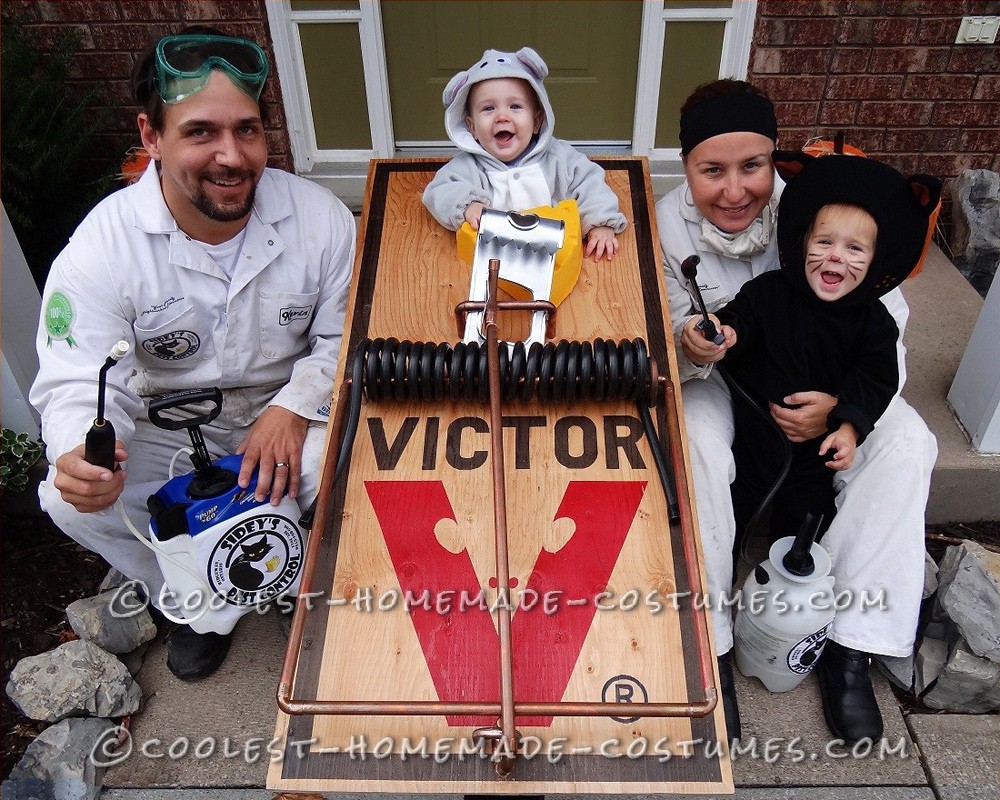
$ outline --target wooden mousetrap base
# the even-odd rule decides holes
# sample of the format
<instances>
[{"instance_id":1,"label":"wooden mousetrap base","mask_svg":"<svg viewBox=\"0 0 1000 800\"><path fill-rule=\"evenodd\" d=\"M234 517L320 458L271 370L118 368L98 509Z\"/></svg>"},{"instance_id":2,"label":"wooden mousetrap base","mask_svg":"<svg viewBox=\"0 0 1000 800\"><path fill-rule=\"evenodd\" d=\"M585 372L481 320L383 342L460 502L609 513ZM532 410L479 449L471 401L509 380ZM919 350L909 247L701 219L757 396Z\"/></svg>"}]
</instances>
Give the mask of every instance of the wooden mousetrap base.
<instances>
[{"instance_id":1,"label":"wooden mousetrap base","mask_svg":"<svg viewBox=\"0 0 1000 800\"><path fill-rule=\"evenodd\" d=\"M633 401L567 403L511 402L503 406L514 703L704 703L718 682L708 626L685 594L699 589L702 576L687 465L679 441L673 456L682 522L670 524L664 492ZM312 537L321 533L301 644L296 650L293 701L500 703L493 495L488 403L365 401L350 462L315 522ZM721 699L707 716L635 716L619 705L602 716L516 715L521 745L510 780L499 778L487 746L473 739L473 729L496 724L498 714L278 715L276 733L281 756L272 759L267 788L289 791L488 794L565 793L733 793ZM391 337L418 342L458 342L454 307L468 297L470 268L456 256L455 236L432 220L419 198L441 160L372 161L338 378L338 393L360 340ZM643 339L673 395L680 398L648 174L642 158L599 160L629 222L613 262L585 260L580 281L555 314L555 340ZM684 428L675 404L661 398L652 411L662 441ZM509 319L500 336L517 340L522 319Z\"/></svg>"}]
</instances>

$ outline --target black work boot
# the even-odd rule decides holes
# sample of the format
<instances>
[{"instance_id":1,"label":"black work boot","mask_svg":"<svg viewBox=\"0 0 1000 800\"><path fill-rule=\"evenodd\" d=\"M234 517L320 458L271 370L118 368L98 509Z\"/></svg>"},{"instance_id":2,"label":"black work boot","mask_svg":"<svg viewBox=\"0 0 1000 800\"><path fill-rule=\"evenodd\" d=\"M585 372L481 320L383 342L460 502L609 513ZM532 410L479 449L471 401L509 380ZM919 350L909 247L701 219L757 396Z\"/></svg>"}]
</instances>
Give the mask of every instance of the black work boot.
<instances>
[{"instance_id":1,"label":"black work boot","mask_svg":"<svg viewBox=\"0 0 1000 800\"><path fill-rule=\"evenodd\" d=\"M874 693L870 672L870 654L845 647L833 641L828 641L816 667L826 721L832 733L850 745L863 739L877 740L883 735L883 721Z\"/></svg>"},{"instance_id":2,"label":"black work boot","mask_svg":"<svg viewBox=\"0 0 1000 800\"><path fill-rule=\"evenodd\" d=\"M197 633L188 625L180 625L167 635L167 665L172 674L180 680L193 681L204 679L215 673L225 660L231 642L232 634Z\"/></svg>"},{"instance_id":3,"label":"black work boot","mask_svg":"<svg viewBox=\"0 0 1000 800\"><path fill-rule=\"evenodd\" d=\"M741 736L741 723L735 688L734 677L731 662L731 651L717 657L720 680L720 693L724 708L724 713L728 735L728 741L739 740Z\"/></svg>"}]
</instances>

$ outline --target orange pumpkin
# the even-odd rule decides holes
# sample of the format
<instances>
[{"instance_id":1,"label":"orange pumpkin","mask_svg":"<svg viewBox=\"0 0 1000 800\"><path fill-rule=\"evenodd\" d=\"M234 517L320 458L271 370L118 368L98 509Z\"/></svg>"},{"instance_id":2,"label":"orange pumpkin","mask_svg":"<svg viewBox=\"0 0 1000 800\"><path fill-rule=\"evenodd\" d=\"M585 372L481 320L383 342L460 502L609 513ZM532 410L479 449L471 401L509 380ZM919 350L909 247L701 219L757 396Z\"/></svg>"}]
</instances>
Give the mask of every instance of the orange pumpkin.
<instances>
[{"instance_id":1,"label":"orange pumpkin","mask_svg":"<svg viewBox=\"0 0 1000 800\"><path fill-rule=\"evenodd\" d=\"M142 147L131 147L124 158L118 178L127 185L134 183L139 179L147 167L150 160L148 152Z\"/></svg>"},{"instance_id":2,"label":"orange pumpkin","mask_svg":"<svg viewBox=\"0 0 1000 800\"><path fill-rule=\"evenodd\" d=\"M838 151L836 141L824 140L817 138L808 141L801 151L813 156L817 157L834 154L840 154L864 157L867 155L860 149L848 144L841 144L842 149Z\"/></svg>"}]
</instances>

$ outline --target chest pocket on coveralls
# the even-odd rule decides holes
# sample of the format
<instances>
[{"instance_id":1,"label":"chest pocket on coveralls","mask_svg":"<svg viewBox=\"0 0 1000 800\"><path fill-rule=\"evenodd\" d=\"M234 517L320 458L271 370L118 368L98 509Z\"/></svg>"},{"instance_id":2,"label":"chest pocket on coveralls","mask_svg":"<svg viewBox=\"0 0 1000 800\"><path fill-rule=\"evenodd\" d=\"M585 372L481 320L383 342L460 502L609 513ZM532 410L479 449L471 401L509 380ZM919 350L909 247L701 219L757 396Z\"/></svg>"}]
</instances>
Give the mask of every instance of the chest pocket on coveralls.
<instances>
[{"instance_id":1,"label":"chest pocket on coveralls","mask_svg":"<svg viewBox=\"0 0 1000 800\"><path fill-rule=\"evenodd\" d=\"M141 351L138 355L143 362L155 364L156 368L165 369L192 369L195 365L203 363L214 355L214 346L210 327L206 329L204 320L200 320L192 307L188 307L167 321L150 328L142 327L137 320L134 326L136 340Z\"/></svg>"},{"instance_id":2,"label":"chest pocket on coveralls","mask_svg":"<svg viewBox=\"0 0 1000 800\"><path fill-rule=\"evenodd\" d=\"M269 359L280 359L298 355L309 345L306 338L312 319L319 293L318 291L307 293L280 293L261 291L261 303L260 345L262 355Z\"/></svg>"}]
</instances>

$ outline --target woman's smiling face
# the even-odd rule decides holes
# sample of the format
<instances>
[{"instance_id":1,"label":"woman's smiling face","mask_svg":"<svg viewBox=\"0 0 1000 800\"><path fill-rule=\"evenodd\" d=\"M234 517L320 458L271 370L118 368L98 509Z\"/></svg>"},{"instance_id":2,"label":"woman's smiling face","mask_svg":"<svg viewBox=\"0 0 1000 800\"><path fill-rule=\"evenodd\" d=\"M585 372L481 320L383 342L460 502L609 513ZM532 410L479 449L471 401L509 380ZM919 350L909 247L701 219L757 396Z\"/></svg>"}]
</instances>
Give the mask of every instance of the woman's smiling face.
<instances>
[{"instance_id":1,"label":"woman's smiling face","mask_svg":"<svg viewBox=\"0 0 1000 800\"><path fill-rule=\"evenodd\" d=\"M722 231L729 233L737 233L748 228L770 201L774 188L774 171L771 159L774 142L762 134L747 132L731 132L712 137L699 143L684 158L684 168L694 203L703 216Z\"/></svg>"}]
</instances>

